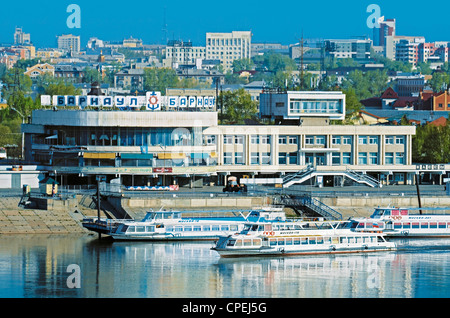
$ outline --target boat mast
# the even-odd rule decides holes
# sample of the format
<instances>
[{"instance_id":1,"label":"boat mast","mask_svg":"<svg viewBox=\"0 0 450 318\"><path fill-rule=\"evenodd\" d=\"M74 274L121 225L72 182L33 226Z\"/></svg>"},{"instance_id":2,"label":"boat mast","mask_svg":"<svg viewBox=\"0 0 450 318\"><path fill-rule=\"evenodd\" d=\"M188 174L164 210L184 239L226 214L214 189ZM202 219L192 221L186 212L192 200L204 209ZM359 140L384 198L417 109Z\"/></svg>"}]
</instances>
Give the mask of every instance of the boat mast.
<instances>
[{"instance_id":1,"label":"boat mast","mask_svg":"<svg viewBox=\"0 0 450 318\"><path fill-rule=\"evenodd\" d=\"M420 215L422 215L422 211L421 208L422 208L420 195L419 184L418 174L415 174L415 179L416 187L418 198L418 203L420 210Z\"/></svg>"}]
</instances>

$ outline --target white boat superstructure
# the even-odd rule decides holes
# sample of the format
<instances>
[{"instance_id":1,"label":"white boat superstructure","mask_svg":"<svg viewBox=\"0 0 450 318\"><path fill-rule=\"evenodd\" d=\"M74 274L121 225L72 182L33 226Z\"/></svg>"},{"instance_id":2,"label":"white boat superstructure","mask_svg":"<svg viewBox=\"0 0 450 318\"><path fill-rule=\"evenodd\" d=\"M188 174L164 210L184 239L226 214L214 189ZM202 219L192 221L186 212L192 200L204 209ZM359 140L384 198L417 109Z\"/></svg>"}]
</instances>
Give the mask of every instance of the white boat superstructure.
<instances>
[{"instance_id":1,"label":"white boat superstructure","mask_svg":"<svg viewBox=\"0 0 450 318\"><path fill-rule=\"evenodd\" d=\"M148 212L143 219L139 221L131 220L117 220L105 219L101 220L87 219L83 220L83 226L90 230L111 236L114 240L212 240L217 239L221 236L241 231L244 226L244 222L251 220L285 220L285 213L280 210L259 209L250 211L233 211L236 215L234 216L182 217L183 213L197 214L193 211L166 211Z\"/></svg>"},{"instance_id":2,"label":"white boat superstructure","mask_svg":"<svg viewBox=\"0 0 450 318\"><path fill-rule=\"evenodd\" d=\"M447 209L437 208L413 208L383 207L385 208L377 207L369 218L356 218L352 219L355 223L355 231L364 232L381 231L391 237L450 237L450 214L441 214Z\"/></svg>"},{"instance_id":3,"label":"white boat superstructure","mask_svg":"<svg viewBox=\"0 0 450 318\"><path fill-rule=\"evenodd\" d=\"M280 256L314 254L350 253L384 251L397 249L395 243L386 241L383 233L377 233L355 232L352 227L352 222L313 221L309 222L304 221L302 222L255 222L247 223L242 231L237 234L221 237L213 249L219 253L221 257L267 256Z\"/></svg>"}]
</instances>

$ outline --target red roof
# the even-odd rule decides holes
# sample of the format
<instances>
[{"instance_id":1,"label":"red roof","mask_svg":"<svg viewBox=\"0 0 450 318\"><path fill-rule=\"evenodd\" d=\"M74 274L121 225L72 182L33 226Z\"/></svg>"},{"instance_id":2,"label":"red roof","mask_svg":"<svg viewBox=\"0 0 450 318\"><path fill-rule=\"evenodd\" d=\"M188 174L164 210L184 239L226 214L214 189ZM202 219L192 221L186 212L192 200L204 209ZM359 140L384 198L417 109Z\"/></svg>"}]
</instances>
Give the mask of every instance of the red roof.
<instances>
[{"instance_id":1,"label":"red roof","mask_svg":"<svg viewBox=\"0 0 450 318\"><path fill-rule=\"evenodd\" d=\"M398 99L399 97L397 93L390 87L388 87L384 92L381 97L381 99Z\"/></svg>"},{"instance_id":2,"label":"red roof","mask_svg":"<svg viewBox=\"0 0 450 318\"><path fill-rule=\"evenodd\" d=\"M445 117L441 117L431 122L429 122L430 125L439 126L445 126L447 123L447 119Z\"/></svg>"}]
</instances>

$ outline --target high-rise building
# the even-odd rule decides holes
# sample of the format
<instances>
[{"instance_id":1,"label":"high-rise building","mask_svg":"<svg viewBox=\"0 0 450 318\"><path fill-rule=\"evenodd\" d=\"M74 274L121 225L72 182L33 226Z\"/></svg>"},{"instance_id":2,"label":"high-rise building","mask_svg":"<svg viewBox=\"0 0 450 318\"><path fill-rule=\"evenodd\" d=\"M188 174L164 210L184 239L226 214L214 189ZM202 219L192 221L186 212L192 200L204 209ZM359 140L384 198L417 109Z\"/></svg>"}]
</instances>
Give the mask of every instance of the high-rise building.
<instances>
[{"instance_id":1,"label":"high-rise building","mask_svg":"<svg viewBox=\"0 0 450 318\"><path fill-rule=\"evenodd\" d=\"M396 61L398 61L405 62L414 65L412 66L416 66L419 61L419 47L420 43L414 42L405 39L401 39L398 44L397 42L396 49L395 57Z\"/></svg>"},{"instance_id":2,"label":"high-rise building","mask_svg":"<svg viewBox=\"0 0 450 318\"><path fill-rule=\"evenodd\" d=\"M374 28L374 46L386 46L386 37L389 36L395 36L396 32L396 20L394 19L386 19L385 21L384 16L379 19L378 24L379 22L379 28Z\"/></svg>"},{"instance_id":3,"label":"high-rise building","mask_svg":"<svg viewBox=\"0 0 450 318\"><path fill-rule=\"evenodd\" d=\"M66 50L70 52L79 52L80 50L80 36L76 36L71 34L67 35L62 35L57 37L58 50L59 49L61 49Z\"/></svg>"},{"instance_id":4,"label":"high-rise building","mask_svg":"<svg viewBox=\"0 0 450 318\"><path fill-rule=\"evenodd\" d=\"M231 70L233 61L246 58L251 58L251 39L252 35L251 31L233 31L230 33L206 33L206 59L211 60L220 60L224 70Z\"/></svg>"},{"instance_id":5,"label":"high-rise building","mask_svg":"<svg viewBox=\"0 0 450 318\"><path fill-rule=\"evenodd\" d=\"M198 59L202 60L206 58L206 47L197 46L193 46L191 41L186 42L177 40L172 40L168 42L166 49L166 58L165 62L167 66L174 67L178 65L196 65Z\"/></svg>"},{"instance_id":6,"label":"high-rise building","mask_svg":"<svg viewBox=\"0 0 450 318\"><path fill-rule=\"evenodd\" d=\"M14 44L17 45L22 45L27 44L27 45L31 43L30 34L28 33L24 33L22 30L22 28L18 28L16 27L14 35Z\"/></svg>"}]
</instances>

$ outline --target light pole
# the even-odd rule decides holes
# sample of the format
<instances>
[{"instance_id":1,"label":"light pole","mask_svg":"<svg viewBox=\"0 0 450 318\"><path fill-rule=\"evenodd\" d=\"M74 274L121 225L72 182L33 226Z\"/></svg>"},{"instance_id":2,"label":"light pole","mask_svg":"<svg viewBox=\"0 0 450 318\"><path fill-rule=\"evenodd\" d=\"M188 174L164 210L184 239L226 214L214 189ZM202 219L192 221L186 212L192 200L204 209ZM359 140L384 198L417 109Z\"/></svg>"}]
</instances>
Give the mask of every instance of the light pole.
<instances>
[{"instance_id":1,"label":"light pole","mask_svg":"<svg viewBox=\"0 0 450 318\"><path fill-rule=\"evenodd\" d=\"M163 175L163 179L162 186L165 186L165 174L166 158L166 150L167 146L165 145L164 144L164 148L162 144L160 144L161 149L164 151L163 168L163 172L162 170Z\"/></svg>"},{"instance_id":2,"label":"light pole","mask_svg":"<svg viewBox=\"0 0 450 318\"><path fill-rule=\"evenodd\" d=\"M10 108L19 114L22 118L22 124L25 124L25 118L23 114L15 108L12 106L10 106ZM22 132L22 151L21 149L22 155L22 160L24 160L24 133ZM22 130L22 126L21 129Z\"/></svg>"}]
</instances>

